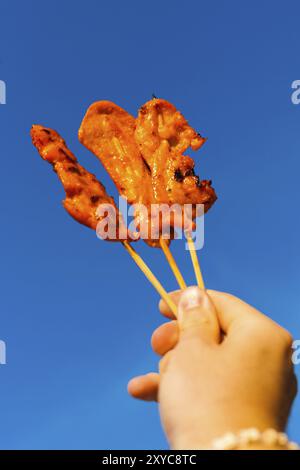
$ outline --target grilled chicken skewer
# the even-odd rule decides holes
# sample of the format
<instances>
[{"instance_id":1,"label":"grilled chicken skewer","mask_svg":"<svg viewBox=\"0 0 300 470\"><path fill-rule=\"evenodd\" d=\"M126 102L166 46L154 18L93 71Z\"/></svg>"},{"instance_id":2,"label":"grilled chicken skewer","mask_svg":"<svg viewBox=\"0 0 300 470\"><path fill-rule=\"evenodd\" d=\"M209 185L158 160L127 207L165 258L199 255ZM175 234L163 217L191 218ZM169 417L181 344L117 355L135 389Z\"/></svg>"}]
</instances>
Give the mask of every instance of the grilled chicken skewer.
<instances>
[{"instance_id":1,"label":"grilled chicken skewer","mask_svg":"<svg viewBox=\"0 0 300 470\"><path fill-rule=\"evenodd\" d=\"M143 161L138 147L134 139L134 135L136 124L135 118L114 103L109 101L100 101L94 103L89 107L81 125L78 134L80 142L96 155L100 160L114 182L120 194L127 198L129 204L135 203L149 199L151 202L151 182L150 171L146 162Z\"/></svg>"},{"instance_id":2,"label":"grilled chicken skewer","mask_svg":"<svg viewBox=\"0 0 300 470\"><path fill-rule=\"evenodd\" d=\"M63 204L68 213L78 222L96 230L100 218L96 211L99 204L111 205L115 210L118 217L110 222L117 223L116 238L106 238L106 240L113 241L121 241L123 245L162 298L165 300L172 312L176 315L176 306L160 283L143 260L132 247L128 241L130 235L127 231L128 239L119 239L119 227L123 225L123 221L115 205L113 198L108 195L104 187L96 178L96 177L79 164L75 156L68 148L65 142L57 132L51 129L38 125L33 125L31 131L32 141L42 158L52 164L54 170L57 174L64 187L66 193L66 197Z\"/></svg>"},{"instance_id":3,"label":"grilled chicken skewer","mask_svg":"<svg viewBox=\"0 0 300 470\"><path fill-rule=\"evenodd\" d=\"M147 163L143 158L134 137L136 122L135 118L114 103L109 101L100 101L92 104L88 109L80 127L78 135L80 142L96 155L99 159L116 185L120 195L126 198L129 204L135 204L135 208L134 215L136 227L140 229L142 225L148 233L149 240L151 240L151 222L142 209L142 205L148 209L153 199L153 193L151 175L151 171Z\"/></svg>"},{"instance_id":4,"label":"grilled chicken skewer","mask_svg":"<svg viewBox=\"0 0 300 470\"><path fill-rule=\"evenodd\" d=\"M33 125L31 131L31 135L33 143L39 152L41 157L52 165L54 170L62 183L66 193L66 197L63 203L65 209L72 217L80 223L96 230L100 218L97 214L97 209L100 204L108 204L113 207L117 216L116 220L118 224L121 219L120 215L112 197L108 195L104 187L96 178L96 177L79 164L75 156L68 148L63 138L54 130L38 125Z\"/></svg>"},{"instance_id":5,"label":"grilled chicken skewer","mask_svg":"<svg viewBox=\"0 0 300 470\"><path fill-rule=\"evenodd\" d=\"M201 181L194 173L194 162L192 158L183 154L190 146L193 150L197 150L205 143L205 139L190 126L182 114L172 104L165 100L156 98L149 101L140 108L136 124L135 139L143 156L151 171L154 196L157 202L165 202L169 204L204 204L205 213L216 200L215 190L211 187L211 181L205 180Z\"/></svg>"}]
</instances>

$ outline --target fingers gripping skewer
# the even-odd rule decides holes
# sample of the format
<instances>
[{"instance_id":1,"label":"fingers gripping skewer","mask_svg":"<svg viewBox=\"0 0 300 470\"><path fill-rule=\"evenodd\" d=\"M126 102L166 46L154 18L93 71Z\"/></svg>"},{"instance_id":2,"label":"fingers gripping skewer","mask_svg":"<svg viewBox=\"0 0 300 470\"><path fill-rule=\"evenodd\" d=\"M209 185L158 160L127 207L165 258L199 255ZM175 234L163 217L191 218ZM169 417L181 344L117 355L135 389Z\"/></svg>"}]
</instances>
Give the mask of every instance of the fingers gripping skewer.
<instances>
[{"instance_id":1,"label":"fingers gripping skewer","mask_svg":"<svg viewBox=\"0 0 300 470\"><path fill-rule=\"evenodd\" d=\"M125 248L132 258L142 271L156 290L166 303L176 317L177 317L177 307L171 299L169 295L147 265L146 264L141 257L131 246L127 241L121 242Z\"/></svg>"},{"instance_id":2,"label":"fingers gripping skewer","mask_svg":"<svg viewBox=\"0 0 300 470\"><path fill-rule=\"evenodd\" d=\"M194 242L193 240L190 232L186 232L186 236L189 248L191 258L196 278L199 288L204 289L205 289L205 287L202 274L195 247Z\"/></svg>"},{"instance_id":3,"label":"fingers gripping skewer","mask_svg":"<svg viewBox=\"0 0 300 470\"><path fill-rule=\"evenodd\" d=\"M160 245L167 260L172 270L179 285L181 289L185 289L187 286L180 271L174 258L168 245L165 240L161 236L160 239Z\"/></svg>"}]
</instances>

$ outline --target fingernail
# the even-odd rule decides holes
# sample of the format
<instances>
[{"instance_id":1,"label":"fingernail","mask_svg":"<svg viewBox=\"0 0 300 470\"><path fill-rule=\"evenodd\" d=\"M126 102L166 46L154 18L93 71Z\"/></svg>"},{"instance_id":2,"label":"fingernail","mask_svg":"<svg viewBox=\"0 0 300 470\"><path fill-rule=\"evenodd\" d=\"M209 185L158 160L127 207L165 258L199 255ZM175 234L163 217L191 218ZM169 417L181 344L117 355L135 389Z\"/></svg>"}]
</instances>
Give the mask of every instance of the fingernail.
<instances>
[{"instance_id":1,"label":"fingernail","mask_svg":"<svg viewBox=\"0 0 300 470\"><path fill-rule=\"evenodd\" d=\"M183 318L184 312L188 311L190 309L201 306L203 303L205 296L205 292L199 288L197 287L188 287L183 293L180 298L178 306L178 319L180 322Z\"/></svg>"}]
</instances>

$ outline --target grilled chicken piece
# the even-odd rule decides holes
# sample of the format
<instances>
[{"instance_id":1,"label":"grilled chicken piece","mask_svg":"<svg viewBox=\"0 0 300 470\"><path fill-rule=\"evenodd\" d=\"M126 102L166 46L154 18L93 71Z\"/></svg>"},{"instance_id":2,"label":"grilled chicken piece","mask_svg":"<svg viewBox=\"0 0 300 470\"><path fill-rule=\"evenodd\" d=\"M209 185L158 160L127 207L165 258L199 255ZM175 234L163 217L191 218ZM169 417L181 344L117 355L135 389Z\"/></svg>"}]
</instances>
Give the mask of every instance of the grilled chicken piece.
<instances>
[{"instance_id":1,"label":"grilled chicken piece","mask_svg":"<svg viewBox=\"0 0 300 470\"><path fill-rule=\"evenodd\" d=\"M78 133L80 142L98 157L116 185L121 195L127 198L129 204L140 202L146 203L148 198L151 203L151 177L147 163L143 160L138 147L134 139L134 135L136 122L134 117L112 102L108 101L100 101L92 104L89 108L83 120Z\"/></svg>"},{"instance_id":2,"label":"grilled chicken piece","mask_svg":"<svg viewBox=\"0 0 300 470\"><path fill-rule=\"evenodd\" d=\"M176 109L174 105L163 99L153 98L142 106L139 111L136 128L135 137L138 144L142 146L143 154L150 166L153 156L163 140L167 140L171 152L176 155L180 155L190 147L194 150L198 150L204 143L205 139L190 126L182 114Z\"/></svg>"},{"instance_id":3,"label":"grilled chicken piece","mask_svg":"<svg viewBox=\"0 0 300 470\"><path fill-rule=\"evenodd\" d=\"M142 204L148 208L153 200L153 192L151 174L150 169L146 162L143 158L135 141L134 136L136 121L134 117L118 106L114 103L109 101L100 101L92 104L88 109L80 127L78 134L80 142L96 155L99 159L116 185L119 192L122 196L126 198L129 204ZM139 228L149 222L149 218L145 218L144 212L140 210L137 206L134 213L136 227ZM151 224L149 224L149 238L150 236Z\"/></svg>"},{"instance_id":4,"label":"grilled chicken piece","mask_svg":"<svg viewBox=\"0 0 300 470\"><path fill-rule=\"evenodd\" d=\"M192 158L182 154L190 147L194 150L198 150L206 140L192 128L180 112L168 101L160 99L152 99L140 108L136 124L135 139L143 156L151 170L153 191L155 199L160 202L165 202L169 204L203 204L206 212L216 200L216 195L210 181L205 180L201 181L194 173L194 162Z\"/></svg>"},{"instance_id":5,"label":"grilled chicken piece","mask_svg":"<svg viewBox=\"0 0 300 470\"><path fill-rule=\"evenodd\" d=\"M115 205L113 198L107 194L105 188L96 178L96 177L79 164L75 156L68 148L65 142L57 132L51 129L38 125L33 125L31 131L32 142L39 152L41 157L52 165L64 187L67 196L63 202L64 207L71 216L80 223L85 225L95 230L101 217L98 216L96 212L99 204L109 204L115 208L117 221L116 234L118 239L119 229L119 223L123 221L118 217L119 213ZM117 240L107 238L107 240L115 241ZM116 222L113 219L112 223Z\"/></svg>"}]
</instances>

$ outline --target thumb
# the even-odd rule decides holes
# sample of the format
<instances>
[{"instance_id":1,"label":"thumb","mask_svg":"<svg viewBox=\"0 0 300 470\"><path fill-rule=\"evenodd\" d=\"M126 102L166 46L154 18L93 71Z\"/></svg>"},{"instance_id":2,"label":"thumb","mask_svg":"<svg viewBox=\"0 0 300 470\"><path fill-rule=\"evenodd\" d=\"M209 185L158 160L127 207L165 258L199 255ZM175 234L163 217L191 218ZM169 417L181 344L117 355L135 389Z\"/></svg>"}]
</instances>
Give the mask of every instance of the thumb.
<instances>
[{"instance_id":1,"label":"thumb","mask_svg":"<svg viewBox=\"0 0 300 470\"><path fill-rule=\"evenodd\" d=\"M180 331L180 338L187 337L195 337L203 340L209 343L218 343L220 339L220 329L217 314L213 303L205 290L203 290L197 287L189 287L181 294L178 305L178 319Z\"/></svg>"}]
</instances>

